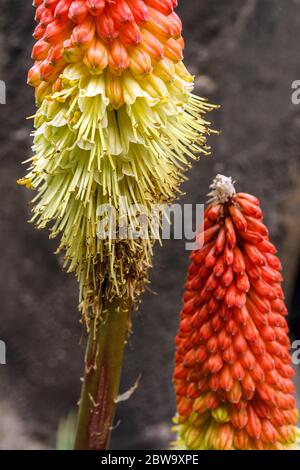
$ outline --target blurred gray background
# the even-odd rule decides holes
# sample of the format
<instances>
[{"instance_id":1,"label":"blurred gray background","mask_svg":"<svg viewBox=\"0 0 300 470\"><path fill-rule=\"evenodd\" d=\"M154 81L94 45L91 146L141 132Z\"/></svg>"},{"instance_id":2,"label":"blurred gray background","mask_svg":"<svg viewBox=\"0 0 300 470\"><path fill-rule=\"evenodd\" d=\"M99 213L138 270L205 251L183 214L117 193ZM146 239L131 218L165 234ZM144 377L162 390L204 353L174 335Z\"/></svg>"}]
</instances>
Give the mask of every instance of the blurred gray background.
<instances>
[{"instance_id":1,"label":"blurred gray background","mask_svg":"<svg viewBox=\"0 0 300 470\"><path fill-rule=\"evenodd\" d=\"M179 0L179 12L183 20L186 43L186 64L196 76L196 92L209 98L212 102L221 104L222 108L210 116L215 128L222 129L222 134L209 139L214 154L195 165L185 189L188 194L182 202L203 203L214 174L220 172L237 179L237 189L250 192L260 197L273 240L278 244L285 269L285 289L290 310L289 320L293 338L300 338L300 243L300 107L291 103L291 83L300 78L300 0ZM77 309L77 287L73 277L62 272L59 259L53 255L56 244L48 240L47 232L37 232L28 223L30 193L14 183L25 172L20 163L30 155L30 139L31 122L25 119L34 112L33 90L26 85L26 72L30 65L34 11L29 0L0 0L0 78L7 84L7 104L0 106L0 337L7 344L7 365L0 367L0 449L36 449L53 447L59 420L75 409L80 387L79 378L82 374L83 346L78 345L82 334ZM174 398L171 380L175 336L188 257L182 241L169 241L156 250L151 288L158 294L145 293L140 311L134 315L134 332L127 348L121 391L127 391L141 373L140 386L131 399L119 405L116 420L119 424L113 434L112 446L116 449L139 449L164 448L170 440L171 418L174 412Z\"/></svg>"}]
</instances>

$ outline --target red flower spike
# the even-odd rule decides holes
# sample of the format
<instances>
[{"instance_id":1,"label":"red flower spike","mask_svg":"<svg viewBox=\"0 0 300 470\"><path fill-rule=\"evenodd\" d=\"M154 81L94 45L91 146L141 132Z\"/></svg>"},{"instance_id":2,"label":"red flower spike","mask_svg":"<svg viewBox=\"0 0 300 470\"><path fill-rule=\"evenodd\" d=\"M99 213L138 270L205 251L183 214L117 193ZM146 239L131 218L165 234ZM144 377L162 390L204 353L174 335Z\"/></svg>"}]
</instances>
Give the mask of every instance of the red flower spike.
<instances>
[{"instance_id":1,"label":"red flower spike","mask_svg":"<svg viewBox=\"0 0 300 470\"><path fill-rule=\"evenodd\" d=\"M71 3L68 14L68 16L73 22L79 24L83 22L87 15L89 10L88 10L86 2L83 0L76 0Z\"/></svg>"},{"instance_id":2,"label":"red flower spike","mask_svg":"<svg viewBox=\"0 0 300 470\"><path fill-rule=\"evenodd\" d=\"M232 450L271 450L296 448L297 434L296 426L298 414L295 408L294 386L291 380L294 374L289 353L290 341L288 335L288 327L284 317L287 312L283 301L281 265L275 254L276 249L269 240L269 233L263 221L258 199L251 195L243 193L236 194L231 178L218 175L211 186L210 201L204 217L204 246L191 254L191 265L189 269L179 330L176 339L176 348L174 382L176 391L178 418L178 446L183 449ZM150 5L161 3L153 0L145 3Z\"/></svg>"}]
</instances>

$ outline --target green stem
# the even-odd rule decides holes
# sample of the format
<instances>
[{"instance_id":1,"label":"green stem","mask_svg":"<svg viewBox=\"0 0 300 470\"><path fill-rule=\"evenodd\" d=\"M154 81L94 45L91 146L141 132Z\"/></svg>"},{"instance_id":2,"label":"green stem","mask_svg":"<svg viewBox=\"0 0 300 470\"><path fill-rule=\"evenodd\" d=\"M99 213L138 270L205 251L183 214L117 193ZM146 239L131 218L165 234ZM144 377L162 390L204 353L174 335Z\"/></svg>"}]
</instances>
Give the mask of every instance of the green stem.
<instances>
[{"instance_id":1,"label":"green stem","mask_svg":"<svg viewBox=\"0 0 300 470\"><path fill-rule=\"evenodd\" d=\"M115 413L116 399L118 395L126 338L130 325L130 308L122 306L120 301L116 301L104 307L100 325L91 324L85 362L85 371L80 401L75 444L75 450L108 450L112 426Z\"/></svg>"}]
</instances>

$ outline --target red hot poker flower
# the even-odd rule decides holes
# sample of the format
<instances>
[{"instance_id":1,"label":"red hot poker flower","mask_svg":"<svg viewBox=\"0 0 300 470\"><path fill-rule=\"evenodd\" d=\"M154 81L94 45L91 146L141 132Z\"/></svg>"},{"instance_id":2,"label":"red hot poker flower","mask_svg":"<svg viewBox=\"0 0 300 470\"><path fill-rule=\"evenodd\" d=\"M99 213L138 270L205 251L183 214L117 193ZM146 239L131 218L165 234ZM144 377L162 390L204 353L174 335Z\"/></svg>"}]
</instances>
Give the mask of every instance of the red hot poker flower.
<instances>
[{"instance_id":1,"label":"red hot poker flower","mask_svg":"<svg viewBox=\"0 0 300 470\"><path fill-rule=\"evenodd\" d=\"M268 230L264 224L259 201L256 197L243 193L236 194L231 178L218 175L211 186L210 205L205 211L204 230L204 246L192 253L179 329L176 340L176 350L174 380L177 402L176 428L178 432L178 448L205 450L270 450L296 448L297 440L297 414L292 378L294 374L289 353L290 344L286 319L287 311L281 286L281 264L276 255L276 249L269 239Z\"/></svg>"},{"instance_id":2,"label":"red hot poker flower","mask_svg":"<svg viewBox=\"0 0 300 470\"><path fill-rule=\"evenodd\" d=\"M197 155L211 153L206 141L210 130L204 115L215 107L193 94L194 80L185 67L183 61L184 44L181 21L175 10L178 0L34 0L38 25L33 33L36 42L32 52L34 63L28 74L28 81L36 90L37 111L35 117L33 154L27 175L18 182L36 191L32 220L38 228L50 227L51 237L60 239L58 251L65 253L64 266L69 272L75 272L80 286L79 304L86 324L90 323L90 310L98 318L103 304L115 300L137 302L148 280L148 272L151 264L154 242L152 233L140 240L119 236L121 228L116 223L116 236L106 237L101 234L104 216L100 211L105 207L111 208L119 221L125 211L129 227L136 233L137 217L127 208L142 207L150 227L152 223L153 205L170 204L180 193L180 185L186 178L184 173L190 165L187 159L195 159Z\"/></svg>"}]
</instances>

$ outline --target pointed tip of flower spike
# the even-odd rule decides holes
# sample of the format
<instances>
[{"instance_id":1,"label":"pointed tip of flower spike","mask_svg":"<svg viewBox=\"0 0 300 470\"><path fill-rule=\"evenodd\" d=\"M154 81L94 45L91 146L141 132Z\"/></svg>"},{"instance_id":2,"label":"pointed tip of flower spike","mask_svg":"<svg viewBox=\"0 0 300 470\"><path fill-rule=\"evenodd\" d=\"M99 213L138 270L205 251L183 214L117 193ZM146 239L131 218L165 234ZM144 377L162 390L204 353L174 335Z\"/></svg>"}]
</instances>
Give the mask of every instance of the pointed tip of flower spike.
<instances>
[{"instance_id":1,"label":"pointed tip of flower spike","mask_svg":"<svg viewBox=\"0 0 300 470\"><path fill-rule=\"evenodd\" d=\"M232 180L232 177L227 177L223 175L218 174L214 179L210 187L211 191L207 195L209 198L208 203L217 204L223 204L229 201L236 193L235 186L234 188L235 181Z\"/></svg>"}]
</instances>

